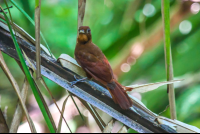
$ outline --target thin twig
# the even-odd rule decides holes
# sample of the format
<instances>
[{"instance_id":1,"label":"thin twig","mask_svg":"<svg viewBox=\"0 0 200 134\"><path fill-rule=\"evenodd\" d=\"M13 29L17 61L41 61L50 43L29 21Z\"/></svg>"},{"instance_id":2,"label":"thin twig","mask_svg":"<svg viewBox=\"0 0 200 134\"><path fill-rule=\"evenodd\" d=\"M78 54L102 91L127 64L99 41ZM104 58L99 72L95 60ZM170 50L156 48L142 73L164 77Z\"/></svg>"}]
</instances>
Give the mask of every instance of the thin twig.
<instances>
[{"instance_id":1,"label":"thin twig","mask_svg":"<svg viewBox=\"0 0 200 134\"><path fill-rule=\"evenodd\" d=\"M4 0L4 2L6 5L8 7L3 10L8 9L9 14L12 24L13 22L13 21L10 10L9 9L13 7L11 6L9 7L6 1L7 0Z\"/></svg>"},{"instance_id":2,"label":"thin twig","mask_svg":"<svg viewBox=\"0 0 200 134\"><path fill-rule=\"evenodd\" d=\"M165 109L157 115L160 115L165 112L166 112L169 107L169 105L167 105Z\"/></svg>"},{"instance_id":3,"label":"thin twig","mask_svg":"<svg viewBox=\"0 0 200 134\"><path fill-rule=\"evenodd\" d=\"M88 110L95 120L97 124L101 130L103 132L105 128L106 124L105 123L101 118L97 112L92 105L88 104L87 102L82 99L78 97L78 98L81 102Z\"/></svg>"},{"instance_id":4,"label":"thin twig","mask_svg":"<svg viewBox=\"0 0 200 134\"><path fill-rule=\"evenodd\" d=\"M77 109L83 121L84 121L83 115L81 113L73 97L71 93L69 93L71 98Z\"/></svg>"},{"instance_id":5,"label":"thin twig","mask_svg":"<svg viewBox=\"0 0 200 134\"><path fill-rule=\"evenodd\" d=\"M57 128L56 130L56 126L50 111L46 102L40 90L38 85L37 84L35 79L33 78L33 80L36 86L37 91L41 99L44 106L46 112L50 121L55 132L56 132ZM33 73L31 69L30 72L32 76L33 77Z\"/></svg>"},{"instance_id":6,"label":"thin twig","mask_svg":"<svg viewBox=\"0 0 200 134\"><path fill-rule=\"evenodd\" d=\"M23 110L20 104L20 102L17 106L16 110L14 114L13 118L9 132L12 133L17 133L18 128L20 124L23 114ZM25 79L21 93L21 96L24 103L25 103L28 91L28 85L29 85L27 80L25 77ZM4 0L4 2L6 5L9 12L9 17L10 15L11 22L13 29L14 30L15 30L13 26L14 24L11 13L9 9L10 8L13 6L9 7L8 6L8 5L6 1L7 0ZM16 34L16 30L14 33ZM33 125L33 122L32 123Z\"/></svg>"},{"instance_id":7,"label":"thin twig","mask_svg":"<svg viewBox=\"0 0 200 134\"><path fill-rule=\"evenodd\" d=\"M62 113L57 104L55 99L52 94L45 82L43 78L42 77L39 79L42 84L48 92L51 97L53 101L60 113L63 118L63 119L65 122L70 132L72 133L72 132L66 120L62 114ZM27 56L23 50L22 51L23 53L25 58L33 70L32 74L34 72L36 72L34 65L32 63Z\"/></svg>"},{"instance_id":8,"label":"thin twig","mask_svg":"<svg viewBox=\"0 0 200 134\"><path fill-rule=\"evenodd\" d=\"M3 10L7 10L8 8L12 8L14 6L9 6L11 7L8 7L2 10L1 8L0 11L1 12L3 12Z\"/></svg>"},{"instance_id":9,"label":"thin twig","mask_svg":"<svg viewBox=\"0 0 200 134\"><path fill-rule=\"evenodd\" d=\"M41 63L40 50L41 52L40 43L40 12L41 4L41 0L38 1L40 2L36 5L35 10L35 36L36 44L35 42L36 46L36 69L37 67L36 71L36 75L37 79L41 78L41 66L40 68Z\"/></svg>"},{"instance_id":10,"label":"thin twig","mask_svg":"<svg viewBox=\"0 0 200 134\"><path fill-rule=\"evenodd\" d=\"M60 115L61 113L61 117L62 117L70 132L72 133L72 132L66 120L63 115L63 114L57 104L55 99L52 94L45 82L43 78L41 78L40 81L43 85L50 95L54 103L59 111Z\"/></svg>"},{"instance_id":11,"label":"thin twig","mask_svg":"<svg viewBox=\"0 0 200 134\"><path fill-rule=\"evenodd\" d=\"M15 90L15 93L16 91L18 97L20 101L21 106L22 104L23 111L24 111L28 122L30 126L31 132L36 133L36 130L34 125L29 115L25 105L21 97L20 93L19 86L18 86L16 81L10 72L3 58L1 51L0 52L0 65L4 72L8 78L12 85Z\"/></svg>"},{"instance_id":12,"label":"thin twig","mask_svg":"<svg viewBox=\"0 0 200 134\"><path fill-rule=\"evenodd\" d=\"M44 106L46 112L51 122L53 128L56 133L57 128L56 130L56 126L52 116L49 109L47 103L46 105L46 101L45 101L43 96L42 93L41 93L39 88L37 84L35 79L33 77L33 80L35 84L39 95ZM22 67L21 63L16 60L16 61L23 72L24 73L23 67ZM31 68L29 68L29 71L32 76L33 74L33 72ZM23 51L23 50L21 51L25 54Z\"/></svg>"},{"instance_id":13,"label":"thin twig","mask_svg":"<svg viewBox=\"0 0 200 134\"><path fill-rule=\"evenodd\" d=\"M85 13L86 0L78 0L78 28L83 25L83 21Z\"/></svg>"},{"instance_id":14,"label":"thin twig","mask_svg":"<svg viewBox=\"0 0 200 134\"><path fill-rule=\"evenodd\" d=\"M165 55L165 61L167 77L167 81L169 81L173 80L173 73L172 56L171 52L170 35L170 1L168 0L162 0L162 16L164 29L164 33ZM174 88L173 84L169 84L167 87L169 101L170 109L171 119L177 119L176 114L175 96Z\"/></svg>"},{"instance_id":15,"label":"thin twig","mask_svg":"<svg viewBox=\"0 0 200 134\"><path fill-rule=\"evenodd\" d=\"M17 107L13 116L13 118L10 129L9 133L17 133L18 128L20 124L23 114L23 110L20 104L20 102L17 106ZM24 103L25 103L27 96L29 84L26 78L25 78L23 86L21 93L21 96Z\"/></svg>"},{"instance_id":16,"label":"thin twig","mask_svg":"<svg viewBox=\"0 0 200 134\"><path fill-rule=\"evenodd\" d=\"M4 11L3 12L5 19L6 17L6 22L8 26L10 32L14 45L17 52L17 54L22 65L26 76L28 80L34 95L34 97L35 97L41 111L43 115L49 129L52 133L56 131L54 130L50 120L48 117L47 112L46 114L45 108L39 95L37 91L36 87L32 78L29 71L24 59L19 46L15 36L14 37L13 29L11 27L10 21ZM20 93L18 92L19 97L21 95L19 95ZM1 6L0 7L3 10Z\"/></svg>"},{"instance_id":17,"label":"thin twig","mask_svg":"<svg viewBox=\"0 0 200 134\"><path fill-rule=\"evenodd\" d=\"M63 119L62 115L64 114L65 108L66 103L69 97L69 94L68 94L63 104L62 109L62 113L59 120L58 128L56 133L60 133L61 132L62 122L62 117Z\"/></svg>"}]
</instances>

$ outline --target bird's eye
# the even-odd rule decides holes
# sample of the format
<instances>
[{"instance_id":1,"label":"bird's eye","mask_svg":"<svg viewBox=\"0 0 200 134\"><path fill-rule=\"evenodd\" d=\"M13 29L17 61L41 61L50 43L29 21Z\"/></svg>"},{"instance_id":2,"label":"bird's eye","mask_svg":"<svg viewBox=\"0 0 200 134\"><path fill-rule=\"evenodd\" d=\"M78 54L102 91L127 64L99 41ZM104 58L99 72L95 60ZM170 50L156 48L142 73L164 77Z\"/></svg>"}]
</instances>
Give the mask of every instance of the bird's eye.
<instances>
[{"instance_id":1,"label":"bird's eye","mask_svg":"<svg viewBox=\"0 0 200 134\"><path fill-rule=\"evenodd\" d=\"M89 29L87 29L87 33L90 33L92 31Z\"/></svg>"}]
</instances>

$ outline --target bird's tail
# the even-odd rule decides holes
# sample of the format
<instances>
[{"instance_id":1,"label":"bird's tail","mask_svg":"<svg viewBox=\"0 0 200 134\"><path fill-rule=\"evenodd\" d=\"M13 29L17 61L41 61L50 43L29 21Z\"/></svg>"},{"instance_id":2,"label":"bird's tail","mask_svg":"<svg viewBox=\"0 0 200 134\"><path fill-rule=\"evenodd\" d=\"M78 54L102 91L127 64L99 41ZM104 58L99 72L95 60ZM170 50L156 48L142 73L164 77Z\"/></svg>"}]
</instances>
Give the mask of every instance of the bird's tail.
<instances>
[{"instance_id":1,"label":"bird's tail","mask_svg":"<svg viewBox=\"0 0 200 134\"><path fill-rule=\"evenodd\" d=\"M122 109L128 109L132 106L133 102L132 101L127 94L123 88L124 87L115 80L112 82L107 84L107 87L110 89L108 89L111 94L113 99L115 103L119 104Z\"/></svg>"}]
</instances>

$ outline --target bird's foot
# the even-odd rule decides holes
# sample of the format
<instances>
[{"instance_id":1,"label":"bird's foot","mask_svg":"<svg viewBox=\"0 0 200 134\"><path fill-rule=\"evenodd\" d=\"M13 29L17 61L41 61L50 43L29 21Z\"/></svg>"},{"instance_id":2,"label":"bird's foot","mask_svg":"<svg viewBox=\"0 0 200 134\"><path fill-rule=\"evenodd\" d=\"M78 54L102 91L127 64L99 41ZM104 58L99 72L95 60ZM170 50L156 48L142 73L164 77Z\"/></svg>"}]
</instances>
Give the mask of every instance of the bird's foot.
<instances>
[{"instance_id":1,"label":"bird's foot","mask_svg":"<svg viewBox=\"0 0 200 134\"><path fill-rule=\"evenodd\" d=\"M74 74L74 77L76 81L74 81L70 82L70 86L73 87L76 83L80 82L84 82L87 78L88 77L85 77L81 79L78 79Z\"/></svg>"}]
</instances>

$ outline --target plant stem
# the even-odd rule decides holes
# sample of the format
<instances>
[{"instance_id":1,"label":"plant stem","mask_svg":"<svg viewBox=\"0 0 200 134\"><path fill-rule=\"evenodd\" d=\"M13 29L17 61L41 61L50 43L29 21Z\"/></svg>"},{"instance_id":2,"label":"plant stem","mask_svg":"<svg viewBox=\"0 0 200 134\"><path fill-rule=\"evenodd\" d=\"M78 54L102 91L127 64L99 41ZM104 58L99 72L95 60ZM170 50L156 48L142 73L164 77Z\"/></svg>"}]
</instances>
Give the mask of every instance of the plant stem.
<instances>
[{"instance_id":1,"label":"plant stem","mask_svg":"<svg viewBox=\"0 0 200 134\"><path fill-rule=\"evenodd\" d=\"M164 30L164 41L165 47L164 45L165 55L165 62L167 77L167 81L173 80L173 72L172 57L171 52L170 35L170 1L168 0L162 0L162 15ZM174 88L173 84L169 84L167 87L169 100L170 109L171 119L176 119L176 112L175 97Z\"/></svg>"},{"instance_id":2,"label":"plant stem","mask_svg":"<svg viewBox=\"0 0 200 134\"><path fill-rule=\"evenodd\" d=\"M23 110L20 104L20 103L18 104L13 117L9 132L12 133L17 133L18 128L19 128L20 123L23 116ZM23 86L21 93L21 96L24 103L25 103L27 96L28 92L29 84L26 78L25 78Z\"/></svg>"},{"instance_id":3,"label":"plant stem","mask_svg":"<svg viewBox=\"0 0 200 134\"><path fill-rule=\"evenodd\" d=\"M41 52L40 43L40 12L41 4L41 0L35 0L35 32L36 48L36 69L37 67L36 71L36 75L37 79L41 78L41 66L40 68L41 63L40 50Z\"/></svg>"},{"instance_id":4,"label":"plant stem","mask_svg":"<svg viewBox=\"0 0 200 134\"><path fill-rule=\"evenodd\" d=\"M20 7L19 6L14 0L10 0L11 3L24 15L31 23L35 28L35 23L33 19ZM40 30L41 39L42 38L51 56L53 57L52 53L45 38L44 37L44 36Z\"/></svg>"},{"instance_id":5,"label":"plant stem","mask_svg":"<svg viewBox=\"0 0 200 134\"><path fill-rule=\"evenodd\" d=\"M47 113L46 112L44 106L40 97L37 91L36 86L31 76L27 66L23 57L22 53L15 37L11 27L10 22L7 16L3 10L3 13L6 20L8 27L10 31L11 36L13 40L13 42L14 44L18 55L24 71L27 79L31 87L36 100L44 117L44 118L51 133L55 133L55 131L53 127L53 125L52 125ZM1 5L0 8L2 9Z\"/></svg>"},{"instance_id":6,"label":"plant stem","mask_svg":"<svg viewBox=\"0 0 200 134\"><path fill-rule=\"evenodd\" d=\"M78 0L78 30L80 26L83 26L83 21L85 13L86 1L87 0Z\"/></svg>"}]
</instances>

